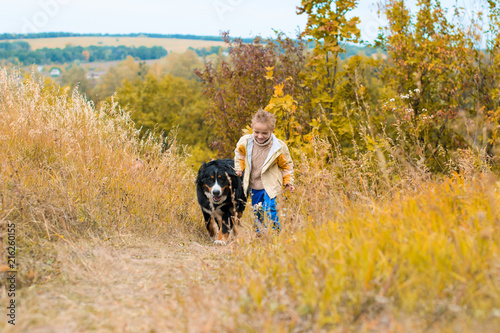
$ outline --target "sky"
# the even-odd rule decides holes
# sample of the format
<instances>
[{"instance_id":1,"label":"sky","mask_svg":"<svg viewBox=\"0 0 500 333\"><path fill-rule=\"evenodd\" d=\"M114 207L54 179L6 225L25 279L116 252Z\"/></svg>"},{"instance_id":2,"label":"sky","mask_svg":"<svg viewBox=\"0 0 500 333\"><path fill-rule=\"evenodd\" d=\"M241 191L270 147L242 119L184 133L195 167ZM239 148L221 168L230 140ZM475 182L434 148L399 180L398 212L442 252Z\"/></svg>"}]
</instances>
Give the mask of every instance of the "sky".
<instances>
[{"instance_id":1,"label":"sky","mask_svg":"<svg viewBox=\"0 0 500 333\"><path fill-rule=\"evenodd\" d=\"M298 16L295 7L300 4L300 0L192 0L188 1L170 0L123 0L119 1L99 0L0 0L0 33L16 33L49 32L57 31L79 33L117 33L122 34L137 33L186 34L218 36L220 32L229 30L231 36L244 38L258 35L265 38L275 36L273 29L281 31L292 37L296 36L298 31L304 30L307 18L305 14ZM377 36L378 27L386 23L377 14L377 0L359 0L358 5L351 15L360 17L361 39L372 42ZM443 6L448 7L456 3L470 10L480 2L486 0L440 0ZM417 0L409 0L410 6Z\"/></svg>"}]
</instances>

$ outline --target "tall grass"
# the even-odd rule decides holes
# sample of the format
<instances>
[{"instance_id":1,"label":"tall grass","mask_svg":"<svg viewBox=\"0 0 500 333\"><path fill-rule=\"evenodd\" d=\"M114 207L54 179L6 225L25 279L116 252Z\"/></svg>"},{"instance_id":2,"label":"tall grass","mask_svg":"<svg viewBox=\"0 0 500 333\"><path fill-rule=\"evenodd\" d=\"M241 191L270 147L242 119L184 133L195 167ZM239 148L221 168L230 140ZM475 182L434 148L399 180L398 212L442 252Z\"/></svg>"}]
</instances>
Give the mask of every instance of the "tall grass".
<instances>
[{"instance_id":1,"label":"tall grass","mask_svg":"<svg viewBox=\"0 0 500 333\"><path fill-rule=\"evenodd\" d=\"M104 105L98 110L76 92L69 99L66 93L51 85L4 70L0 70L0 222L15 222L20 254L29 259L44 252L43 247L53 241L70 241L80 237L95 237L100 239L121 238L131 234L164 237L174 233L196 234L201 228L193 190L194 174L186 167L185 157L173 138L167 146L152 136L141 140L128 113L122 112L116 104ZM31 276L36 280L36 274L32 272ZM21 266L21 271L29 268Z\"/></svg>"},{"instance_id":2,"label":"tall grass","mask_svg":"<svg viewBox=\"0 0 500 333\"><path fill-rule=\"evenodd\" d=\"M246 330L277 331L362 331L489 330L500 323L500 210L500 183L497 176L491 172L486 154L465 150L457 151L442 169L442 175L432 175L426 166L426 158L422 140L417 129L408 127L420 125L409 121L404 130L399 122L394 123L398 135L391 137L382 130L374 134L367 104L360 100L352 114L363 120L357 128L353 128L352 153L346 154L335 140L331 143L317 138L312 142L312 154L296 157L297 193L283 195L280 208L283 233L245 244L238 248L234 269L225 273L225 281L239 291L235 310L236 326ZM401 105L403 113L408 106Z\"/></svg>"},{"instance_id":3,"label":"tall grass","mask_svg":"<svg viewBox=\"0 0 500 333\"><path fill-rule=\"evenodd\" d=\"M238 299L237 326L267 331L326 331L333 330L420 331L428 329L486 329L490 323L499 323L500 295L500 184L497 176L485 170L475 154L464 151L457 166L460 172L441 179L433 179L426 173L398 162L396 157L389 164L394 167L389 174L380 164L381 157L375 152L364 153L357 162L338 155L323 142L315 146L318 158L300 161L297 167L299 171L297 193L285 196L282 205L284 232L261 241L246 243L239 248L235 267L225 275L227 283L235 284L240 291ZM322 164L328 151L334 157L328 165Z\"/></svg>"},{"instance_id":4,"label":"tall grass","mask_svg":"<svg viewBox=\"0 0 500 333\"><path fill-rule=\"evenodd\" d=\"M432 177L416 152L414 156L405 155L404 146L410 144L402 135L398 142L382 135L375 139L366 127L358 129L372 150L354 146L355 158L346 156L340 147L318 139L314 140L311 154L296 157L296 192L280 198L280 218L284 230L278 235L256 238L251 236L251 208L245 213L240 241L232 243L235 252L220 271L210 271L210 280L220 292L209 294L198 293L189 300L177 300L183 304L209 304L211 314L226 330L255 331L354 331L490 330L498 325L500 314L500 261L499 257L500 201L498 177L489 172L482 156L463 150L448 169L459 171L442 178ZM17 280L25 285L51 276L58 268L55 246L60 242L75 242L79 239L92 238L121 242L143 236L160 240L174 236L207 239L194 193L194 174L186 165L186 157L173 139L166 145L152 136L141 139L129 116L114 103L97 109L75 92L71 98L54 86L2 70L0 74L0 222L15 222L21 263ZM201 311L194 306L182 314L187 319L199 320Z\"/></svg>"}]
</instances>

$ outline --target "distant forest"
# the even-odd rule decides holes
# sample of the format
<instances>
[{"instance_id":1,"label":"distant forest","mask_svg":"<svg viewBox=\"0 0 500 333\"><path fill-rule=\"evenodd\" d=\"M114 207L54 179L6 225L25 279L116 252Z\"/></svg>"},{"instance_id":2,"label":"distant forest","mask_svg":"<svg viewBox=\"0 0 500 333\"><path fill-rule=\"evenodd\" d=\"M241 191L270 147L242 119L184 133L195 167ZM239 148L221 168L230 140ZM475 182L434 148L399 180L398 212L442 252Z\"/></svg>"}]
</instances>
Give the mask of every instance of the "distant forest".
<instances>
[{"instance_id":1,"label":"distant forest","mask_svg":"<svg viewBox=\"0 0 500 333\"><path fill-rule=\"evenodd\" d=\"M66 63L78 60L91 62L98 61L105 61L122 60L129 56L142 60L155 59L160 59L169 53L161 46L146 47L146 46L135 47L119 46L91 46L85 47L68 45L63 48L45 48L33 50L27 41L13 41L11 42L0 42L0 60L4 60L9 63L25 66L33 64L37 64L41 65L57 63Z\"/></svg>"},{"instance_id":2,"label":"distant forest","mask_svg":"<svg viewBox=\"0 0 500 333\"><path fill-rule=\"evenodd\" d=\"M221 46L212 46L209 48L197 48L189 47L188 49L193 51L200 57L204 57L213 54L218 54L222 48L223 49L225 48Z\"/></svg>"},{"instance_id":3,"label":"distant forest","mask_svg":"<svg viewBox=\"0 0 500 333\"><path fill-rule=\"evenodd\" d=\"M169 52L160 46L147 47L145 46L136 47L118 46L90 46L86 47L78 46L67 46L63 48L45 48L33 50L28 42L20 39L54 38L65 37L133 37L166 38L215 41L220 41L223 39L219 36L203 36L172 34L168 35L164 34L142 34L138 33L124 34L80 34L64 32L47 32L43 33L18 34L6 33L0 34L0 47L0 60L16 65L25 66L36 64L44 65L49 64L60 64L72 62L76 60L92 62L97 61L107 61L122 60L129 56L142 60L159 59L167 55ZM375 49L362 46L346 45L345 52L339 54L339 58L343 60L362 52L367 56L383 51L379 49ZM218 54L221 48L220 46L213 46L210 48L199 48L195 49L190 47L198 56L203 57L213 54ZM251 43L255 41L251 38L245 38L240 40L244 43ZM309 48L314 48L314 41L307 44Z\"/></svg>"}]
</instances>

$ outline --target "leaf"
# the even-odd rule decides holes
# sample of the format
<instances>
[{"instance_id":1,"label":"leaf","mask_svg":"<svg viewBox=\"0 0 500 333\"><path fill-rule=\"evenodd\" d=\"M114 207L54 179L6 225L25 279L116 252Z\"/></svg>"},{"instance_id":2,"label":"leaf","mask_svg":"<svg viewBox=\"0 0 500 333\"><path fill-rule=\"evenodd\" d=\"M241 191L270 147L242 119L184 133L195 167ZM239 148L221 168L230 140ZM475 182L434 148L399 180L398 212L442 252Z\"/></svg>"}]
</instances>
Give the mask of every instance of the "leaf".
<instances>
[{"instance_id":1,"label":"leaf","mask_svg":"<svg viewBox=\"0 0 500 333\"><path fill-rule=\"evenodd\" d=\"M274 71L273 73L273 71L274 67L265 67L266 71L265 79L270 80L274 79L273 78Z\"/></svg>"},{"instance_id":2,"label":"leaf","mask_svg":"<svg viewBox=\"0 0 500 333\"><path fill-rule=\"evenodd\" d=\"M283 93L284 83L281 83L277 85L274 88L274 95L275 97L279 97L283 96Z\"/></svg>"}]
</instances>

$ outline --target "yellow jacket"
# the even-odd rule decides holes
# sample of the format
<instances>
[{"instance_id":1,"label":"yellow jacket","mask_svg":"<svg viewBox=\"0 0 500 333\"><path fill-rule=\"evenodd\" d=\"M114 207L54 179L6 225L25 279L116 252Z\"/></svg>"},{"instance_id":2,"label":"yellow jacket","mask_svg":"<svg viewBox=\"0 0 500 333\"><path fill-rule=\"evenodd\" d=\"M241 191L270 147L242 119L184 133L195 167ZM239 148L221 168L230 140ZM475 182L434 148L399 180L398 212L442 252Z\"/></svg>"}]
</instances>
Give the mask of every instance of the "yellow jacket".
<instances>
[{"instance_id":1,"label":"yellow jacket","mask_svg":"<svg viewBox=\"0 0 500 333\"><path fill-rule=\"evenodd\" d=\"M266 192L272 199L282 192L283 185L293 185L293 162L290 156L289 151L285 143L272 134L273 143L269 153L263 165L262 169L261 178ZM235 171L242 171L246 169L243 179L244 192L247 193L250 179L251 160L254 138L251 133L240 138L235 149Z\"/></svg>"}]
</instances>

